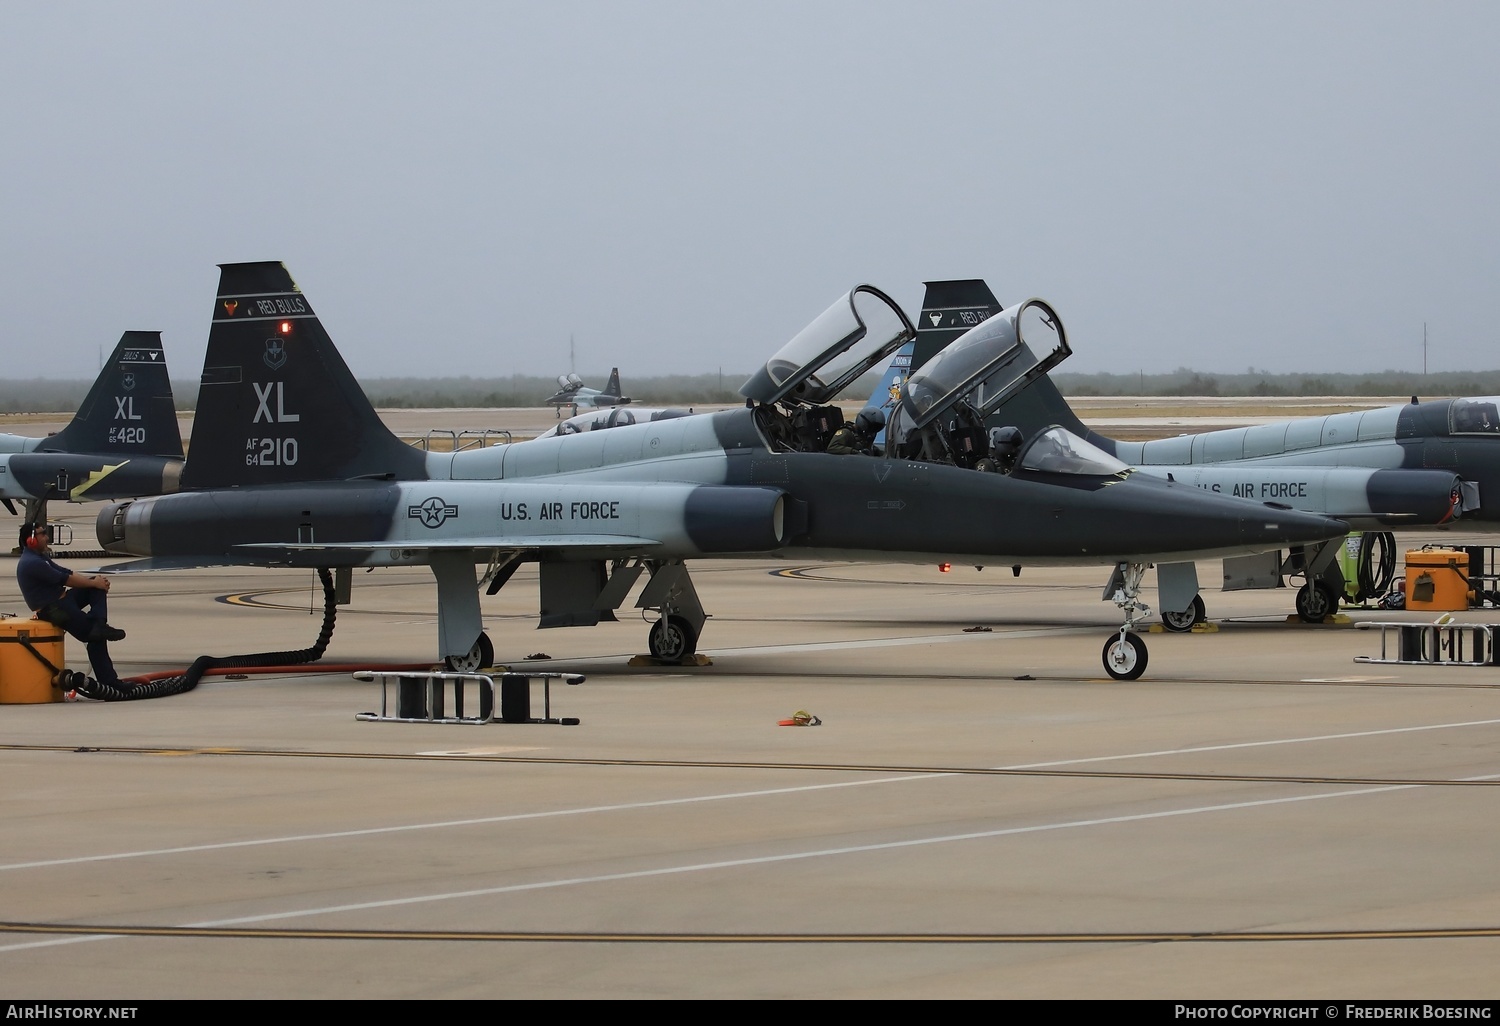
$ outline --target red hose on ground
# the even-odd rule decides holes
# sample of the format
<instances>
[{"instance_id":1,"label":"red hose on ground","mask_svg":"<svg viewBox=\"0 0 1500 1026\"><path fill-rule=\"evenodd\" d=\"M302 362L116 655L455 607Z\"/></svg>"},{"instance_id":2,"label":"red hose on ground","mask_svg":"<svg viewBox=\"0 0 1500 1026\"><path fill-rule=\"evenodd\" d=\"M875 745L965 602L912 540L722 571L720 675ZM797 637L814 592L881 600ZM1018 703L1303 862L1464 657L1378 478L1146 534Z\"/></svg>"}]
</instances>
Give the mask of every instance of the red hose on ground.
<instances>
[{"instance_id":1,"label":"red hose on ground","mask_svg":"<svg viewBox=\"0 0 1500 1026\"><path fill-rule=\"evenodd\" d=\"M378 671L432 671L438 665L430 662L418 664L351 663L327 664L297 664L257 667L237 667L231 666L208 668L202 676L235 674L240 675L282 673L313 674L352 672L363 670ZM124 683L143 684L158 680L181 676L187 672L187 668L160 671L124 678Z\"/></svg>"}]
</instances>

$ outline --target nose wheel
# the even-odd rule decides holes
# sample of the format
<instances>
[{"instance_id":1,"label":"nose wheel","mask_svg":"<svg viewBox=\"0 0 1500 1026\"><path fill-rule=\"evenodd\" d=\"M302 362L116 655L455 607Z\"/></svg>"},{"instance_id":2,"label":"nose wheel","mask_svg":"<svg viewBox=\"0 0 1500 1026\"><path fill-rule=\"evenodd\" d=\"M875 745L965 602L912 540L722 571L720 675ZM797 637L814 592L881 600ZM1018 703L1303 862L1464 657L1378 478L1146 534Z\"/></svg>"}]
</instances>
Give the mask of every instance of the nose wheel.
<instances>
[{"instance_id":1,"label":"nose wheel","mask_svg":"<svg viewBox=\"0 0 1500 1026\"><path fill-rule=\"evenodd\" d=\"M1103 649L1103 664L1105 670L1111 678L1118 680L1136 680L1143 674L1147 666L1148 658L1146 646L1140 637L1133 633L1124 630L1107 640Z\"/></svg>"},{"instance_id":2,"label":"nose wheel","mask_svg":"<svg viewBox=\"0 0 1500 1026\"><path fill-rule=\"evenodd\" d=\"M1126 620L1119 630L1106 641L1103 651L1103 666L1109 677L1118 680L1133 680L1142 676L1147 664L1147 652L1145 642L1131 630L1139 618L1151 615L1151 609L1139 600L1140 587L1147 565L1138 563L1119 563L1115 568L1105 590L1105 596L1119 606ZM1200 601L1193 609L1202 610Z\"/></svg>"}]
</instances>

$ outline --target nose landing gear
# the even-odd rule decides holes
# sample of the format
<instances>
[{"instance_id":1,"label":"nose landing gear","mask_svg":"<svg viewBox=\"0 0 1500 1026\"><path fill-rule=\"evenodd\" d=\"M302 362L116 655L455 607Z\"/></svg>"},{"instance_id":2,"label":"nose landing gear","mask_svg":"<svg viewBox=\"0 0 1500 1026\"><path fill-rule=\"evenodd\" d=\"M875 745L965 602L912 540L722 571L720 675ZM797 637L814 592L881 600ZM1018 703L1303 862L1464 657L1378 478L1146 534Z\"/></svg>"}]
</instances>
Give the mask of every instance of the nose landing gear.
<instances>
[{"instance_id":1,"label":"nose landing gear","mask_svg":"<svg viewBox=\"0 0 1500 1026\"><path fill-rule=\"evenodd\" d=\"M1143 674L1148 662L1148 654L1145 644L1139 636L1122 628L1119 634L1108 638L1103 649L1103 666L1111 678L1118 680L1136 680Z\"/></svg>"},{"instance_id":2,"label":"nose landing gear","mask_svg":"<svg viewBox=\"0 0 1500 1026\"><path fill-rule=\"evenodd\" d=\"M1107 640L1102 653L1104 670L1112 678L1118 680L1136 680L1143 674L1147 666L1148 656L1145 643L1133 630L1138 619L1153 615L1150 607L1139 601L1139 591L1147 565L1138 563L1119 563L1105 588L1104 597L1114 602L1124 613L1125 621L1116 635Z\"/></svg>"}]
</instances>

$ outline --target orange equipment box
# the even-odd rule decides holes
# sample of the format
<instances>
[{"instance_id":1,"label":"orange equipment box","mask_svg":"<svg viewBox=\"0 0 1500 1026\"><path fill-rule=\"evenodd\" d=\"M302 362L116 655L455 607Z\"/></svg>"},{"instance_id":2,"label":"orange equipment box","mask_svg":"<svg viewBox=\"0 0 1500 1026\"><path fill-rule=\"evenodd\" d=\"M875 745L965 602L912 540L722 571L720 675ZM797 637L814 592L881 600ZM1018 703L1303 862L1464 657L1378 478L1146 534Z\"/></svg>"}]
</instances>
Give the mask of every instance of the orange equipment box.
<instances>
[{"instance_id":1,"label":"orange equipment box","mask_svg":"<svg viewBox=\"0 0 1500 1026\"><path fill-rule=\"evenodd\" d=\"M1465 551L1445 549L1407 550L1406 557L1406 609L1448 611L1468 610L1473 597L1469 581L1469 556Z\"/></svg>"},{"instance_id":2,"label":"orange equipment box","mask_svg":"<svg viewBox=\"0 0 1500 1026\"><path fill-rule=\"evenodd\" d=\"M64 631L53 624L35 619L0 616L0 704L36 704L63 701L62 690L53 684L54 672L47 664L60 669L64 667Z\"/></svg>"}]
</instances>

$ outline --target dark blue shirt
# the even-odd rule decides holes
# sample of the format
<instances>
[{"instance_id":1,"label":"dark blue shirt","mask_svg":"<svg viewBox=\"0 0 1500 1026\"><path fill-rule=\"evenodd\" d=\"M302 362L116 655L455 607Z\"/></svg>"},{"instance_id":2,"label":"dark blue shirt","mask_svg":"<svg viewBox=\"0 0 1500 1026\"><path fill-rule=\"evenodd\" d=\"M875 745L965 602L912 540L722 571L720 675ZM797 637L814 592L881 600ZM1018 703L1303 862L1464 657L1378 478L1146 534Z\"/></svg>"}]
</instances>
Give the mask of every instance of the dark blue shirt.
<instances>
[{"instance_id":1,"label":"dark blue shirt","mask_svg":"<svg viewBox=\"0 0 1500 1026\"><path fill-rule=\"evenodd\" d=\"M25 549L19 558L16 569L17 582L23 597L29 608L35 611L61 597L65 590L64 586L72 571L59 565L55 561L35 550Z\"/></svg>"}]
</instances>

